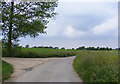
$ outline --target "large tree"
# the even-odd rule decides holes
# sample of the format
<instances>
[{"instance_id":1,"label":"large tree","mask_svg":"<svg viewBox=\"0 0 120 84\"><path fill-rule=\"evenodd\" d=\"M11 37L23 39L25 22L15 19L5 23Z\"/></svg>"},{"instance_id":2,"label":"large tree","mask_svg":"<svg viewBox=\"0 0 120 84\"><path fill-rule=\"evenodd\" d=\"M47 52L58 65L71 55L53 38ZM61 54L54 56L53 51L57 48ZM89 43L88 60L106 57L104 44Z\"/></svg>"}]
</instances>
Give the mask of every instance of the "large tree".
<instances>
[{"instance_id":1,"label":"large tree","mask_svg":"<svg viewBox=\"0 0 120 84\"><path fill-rule=\"evenodd\" d=\"M26 37L24 36L30 35L31 37L35 37L39 35L39 33L45 33L44 29L47 28L47 25L49 21L49 18L51 18L55 16L56 15L55 8L56 6L57 8L58 2L56 1L54 2L16 2L18 3L12 2L1 2L2 6L2 24L3 22L2 29L2 34L4 37L3 42L7 44L7 45L9 52L14 43L17 43L19 41L19 37Z\"/></svg>"}]
</instances>

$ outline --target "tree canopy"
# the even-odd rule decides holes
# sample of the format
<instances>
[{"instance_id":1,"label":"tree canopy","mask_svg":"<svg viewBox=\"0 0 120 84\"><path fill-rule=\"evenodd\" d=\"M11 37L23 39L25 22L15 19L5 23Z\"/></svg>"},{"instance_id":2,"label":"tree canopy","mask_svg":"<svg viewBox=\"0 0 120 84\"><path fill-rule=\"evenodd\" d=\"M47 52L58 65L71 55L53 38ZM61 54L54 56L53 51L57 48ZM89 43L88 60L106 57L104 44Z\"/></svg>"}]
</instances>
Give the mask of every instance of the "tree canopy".
<instances>
[{"instance_id":1,"label":"tree canopy","mask_svg":"<svg viewBox=\"0 0 120 84\"><path fill-rule=\"evenodd\" d=\"M58 6L58 2L57 1L55 2L21 2L17 3L11 2L0 2L1 5L2 3L2 24L3 22L2 29L2 35L4 36L3 43L6 43L9 48L15 45L12 45L16 43L19 41L19 37L26 37L28 35L35 38L37 36L41 33L47 33L43 30L47 28L47 24L49 23L49 18L51 18L55 16L56 15L55 8L56 7Z\"/></svg>"}]
</instances>

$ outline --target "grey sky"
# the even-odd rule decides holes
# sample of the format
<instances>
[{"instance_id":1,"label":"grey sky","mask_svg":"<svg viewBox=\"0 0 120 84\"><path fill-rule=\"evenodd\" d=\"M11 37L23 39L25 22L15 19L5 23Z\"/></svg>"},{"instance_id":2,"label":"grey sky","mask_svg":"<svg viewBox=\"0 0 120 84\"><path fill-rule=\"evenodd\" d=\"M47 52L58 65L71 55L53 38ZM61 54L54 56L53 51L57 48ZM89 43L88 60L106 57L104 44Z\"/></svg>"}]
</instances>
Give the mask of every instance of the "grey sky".
<instances>
[{"instance_id":1,"label":"grey sky","mask_svg":"<svg viewBox=\"0 0 120 84\"><path fill-rule=\"evenodd\" d=\"M54 46L70 48L74 47L75 48L81 46L95 46L95 47L99 46L103 47L103 46L107 47L106 46L110 47L115 48L118 46L118 8L118 3L116 2L86 2L72 2L68 1L70 2L59 2L58 4L58 8L57 6L56 11L59 15L56 16L55 20L51 19L47 29L45 31L48 33L46 34L41 34L36 38L31 38L28 36L25 38L21 38L20 45L24 46L27 44L31 45L29 46L35 46L33 45L40 46L40 45L47 46Z\"/></svg>"}]
</instances>

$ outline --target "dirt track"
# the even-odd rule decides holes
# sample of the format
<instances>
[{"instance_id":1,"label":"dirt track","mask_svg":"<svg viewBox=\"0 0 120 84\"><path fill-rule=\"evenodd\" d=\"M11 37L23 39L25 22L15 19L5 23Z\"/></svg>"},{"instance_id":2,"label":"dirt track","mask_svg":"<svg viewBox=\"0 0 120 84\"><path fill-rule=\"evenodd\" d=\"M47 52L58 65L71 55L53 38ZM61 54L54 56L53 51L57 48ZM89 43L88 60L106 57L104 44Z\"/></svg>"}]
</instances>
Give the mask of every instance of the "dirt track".
<instances>
[{"instance_id":1,"label":"dirt track","mask_svg":"<svg viewBox=\"0 0 120 84\"><path fill-rule=\"evenodd\" d=\"M8 57L4 57L1 59L11 64L14 68L14 73L11 75L10 79L6 80L6 82L11 82L11 80L15 79L21 75L27 72L29 72L25 70L25 69L33 67L33 68L48 61L54 60L57 59L62 59L60 58L14 58Z\"/></svg>"}]
</instances>

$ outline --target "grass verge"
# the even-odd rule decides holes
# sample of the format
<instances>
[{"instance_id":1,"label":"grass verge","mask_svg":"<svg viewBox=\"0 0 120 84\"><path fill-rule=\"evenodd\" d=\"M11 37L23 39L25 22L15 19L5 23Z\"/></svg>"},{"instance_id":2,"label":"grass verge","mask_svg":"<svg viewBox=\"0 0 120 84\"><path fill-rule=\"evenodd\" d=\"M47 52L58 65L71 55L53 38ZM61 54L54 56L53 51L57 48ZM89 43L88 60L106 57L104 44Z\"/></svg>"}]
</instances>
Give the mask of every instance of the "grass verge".
<instances>
[{"instance_id":1,"label":"grass verge","mask_svg":"<svg viewBox=\"0 0 120 84\"><path fill-rule=\"evenodd\" d=\"M116 51L82 51L84 52L79 52L74 60L73 65L73 66L75 70L83 81L86 82L118 82L118 52Z\"/></svg>"},{"instance_id":2,"label":"grass verge","mask_svg":"<svg viewBox=\"0 0 120 84\"><path fill-rule=\"evenodd\" d=\"M11 65L8 63L4 61L2 61L2 81L3 81L9 78L12 72L13 72L13 68L12 65Z\"/></svg>"}]
</instances>

